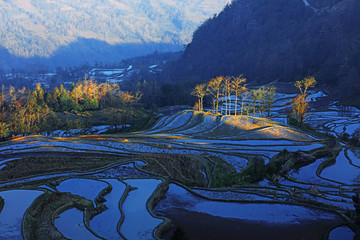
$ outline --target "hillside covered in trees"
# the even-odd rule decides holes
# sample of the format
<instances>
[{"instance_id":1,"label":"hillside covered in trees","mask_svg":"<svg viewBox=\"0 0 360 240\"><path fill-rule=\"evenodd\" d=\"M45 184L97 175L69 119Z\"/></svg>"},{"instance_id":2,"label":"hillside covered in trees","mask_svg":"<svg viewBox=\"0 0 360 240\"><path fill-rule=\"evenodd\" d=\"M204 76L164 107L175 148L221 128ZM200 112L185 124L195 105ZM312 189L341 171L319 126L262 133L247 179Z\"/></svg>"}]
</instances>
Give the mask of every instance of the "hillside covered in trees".
<instances>
[{"instance_id":1,"label":"hillside covered in trees","mask_svg":"<svg viewBox=\"0 0 360 240\"><path fill-rule=\"evenodd\" d=\"M135 117L137 121L142 121L143 117L148 118L142 108L140 100L143 94L139 92L132 94L128 92L121 91L117 83L97 83L92 78L88 79L86 75L83 79L73 84L70 91L66 89L61 85L51 90L43 89L40 83L36 85L34 90L29 90L24 87L20 89L10 86L7 89L3 84L0 94L0 139L19 134L24 134L44 132L49 133L58 129L83 129L91 127L93 123L102 124L111 124L116 132L119 127L127 126Z\"/></svg>"},{"instance_id":2,"label":"hillside covered in trees","mask_svg":"<svg viewBox=\"0 0 360 240\"><path fill-rule=\"evenodd\" d=\"M359 91L360 93L360 53L360 29L359 25L360 19L360 2L355 0L335 0L329 1L311 0L307 1L299 0L278 0L274 1L258 0L237 0L228 6L218 15L208 20L194 32L192 41L187 47L180 61L176 62L167 69L167 79L170 81L174 79L185 82L190 81L204 82L218 75L234 75L243 74L258 84L269 82L276 80L285 81L295 81L311 75L315 76L321 86L326 86L330 93L341 97L346 90L346 99L353 104L360 104Z\"/></svg>"},{"instance_id":3,"label":"hillside covered in trees","mask_svg":"<svg viewBox=\"0 0 360 240\"><path fill-rule=\"evenodd\" d=\"M8 69L19 66L28 60L49 62L55 65L54 67L87 62L102 61L113 62L115 58L124 58L148 54L156 50L160 51L179 50L184 44L188 43L195 28L210 16L220 11L229 0L203 0L195 2L174 0L168 1L132 1L126 0L116 1L112 0L98 1L93 0L79 1L62 0L58 1L32 1L28 0L14 1L1 0L0 5L0 57L7 60L0 61L0 67ZM55 59L46 59L55 55Z\"/></svg>"}]
</instances>

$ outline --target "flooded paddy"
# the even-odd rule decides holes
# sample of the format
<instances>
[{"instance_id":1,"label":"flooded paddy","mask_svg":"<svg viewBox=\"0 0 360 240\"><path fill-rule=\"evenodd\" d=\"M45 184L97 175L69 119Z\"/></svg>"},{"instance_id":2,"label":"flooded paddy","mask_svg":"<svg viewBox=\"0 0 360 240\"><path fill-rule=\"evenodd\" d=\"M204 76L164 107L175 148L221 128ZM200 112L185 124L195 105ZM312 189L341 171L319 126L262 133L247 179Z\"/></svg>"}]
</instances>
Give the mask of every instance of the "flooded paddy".
<instances>
[{"instance_id":1,"label":"flooded paddy","mask_svg":"<svg viewBox=\"0 0 360 240\"><path fill-rule=\"evenodd\" d=\"M95 200L95 199L102 190L109 186L106 182L99 181L91 179L82 179L72 178L74 179L69 179L62 182L61 182L57 188L58 191L63 192L69 192L76 195L79 195L87 199L91 200Z\"/></svg>"},{"instance_id":2,"label":"flooded paddy","mask_svg":"<svg viewBox=\"0 0 360 240\"><path fill-rule=\"evenodd\" d=\"M236 238L247 239L320 239L323 234L335 224L343 222L338 215L333 213L311 208L282 204L252 203L235 203L211 201L205 200L195 196L186 190L176 185L170 185L169 191L166 194L166 199L162 200L155 208L155 213L171 218L175 223L183 228L190 238L197 239L205 239L207 238L216 239ZM169 234L164 236L168 240Z\"/></svg>"},{"instance_id":3,"label":"flooded paddy","mask_svg":"<svg viewBox=\"0 0 360 240\"><path fill-rule=\"evenodd\" d=\"M153 179L128 179L130 180L125 180L125 182L136 189L130 192L123 205L123 207L125 218L124 222L121 227L121 231L126 238L131 239L153 239L153 231L156 226L160 224L163 220L152 217L148 211L146 206L146 202L153 192L157 186L162 181Z\"/></svg>"},{"instance_id":4,"label":"flooded paddy","mask_svg":"<svg viewBox=\"0 0 360 240\"><path fill-rule=\"evenodd\" d=\"M107 239L122 239L118 231L117 230L118 224L120 220L121 215L120 210L120 200L124 193L126 186L125 184L116 179L107 179L103 181L105 181L112 186L112 191L104 197L106 201L105 204L107 208L105 211L100 214L95 216L90 222L90 227L99 235Z\"/></svg>"},{"instance_id":5,"label":"flooded paddy","mask_svg":"<svg viewBox=\"0 0 360 240\"><path fill-rule=\"evenodd\" d=\"M35 199L43 193L42 191L28 190L11 190L7 191L0 192L0 197L4 198L4 206L0 214L0 239L4 240L13 239L22 239L22 232L21 228L23 216L25 212Z\"/></svg>"},{"instance_id":6,"label":"flooded paddy","mask_svg":"<svg viewBox=\"0 0 360 240\"><path fill-rule=\"evenodd\" d=\"M342 239L346 240L347 239L351 240L354 239L354 232L347 226L341 226L343 227L338 227L332 230L329 235L329 240L337 240Z\"/></svg>"},{"instance_id":7,"label":"flooded paddy","mask_svg":"<svg viewBox=\"0 0 360 240\"><path fill-rule=\"evenodd\" d=\"M347 159L345 155L345 151L344 148L338 156L337 156L335 164L325 168L321 173L321 176L325 178L349 185L355 184L359 184L360 182L360 169L350 164L348 159Z\"/></svg>"},{"instance_id":8,"label":"flooded paddy","mask_svg":"<svg viewBox=\"0 0 360 240\"><path fill-rule=\"evenodd\" d=\"M75 208L72 209L68 210L59 215L60 216L56 219L55 220L55 225L58 230L67 238L72 239L83 239L96 240L100 238L95 237L85 226L83 221L83 212Z\"/></svg>"},{"instance_id":9,"label":"flooded paddy","mask_svg":"<svg viewBox=\"0 0 360 240\"><path fill-rule=\"evenodd\" d=\"M186 111L163 117L150 129L142 132L90 137L67 137L27 136L0 144L0 170L4 180L0 182L0 195L5 201L4 209L0 213L0 239L22 239L21 227L25 210L44 192L35 190L20 190L25 185L34 189L51 190L45 194L58 197L48 203L57 210L58 205L71 207L63 209L55 220L55 226L64 237L72 239L154 239L155 229L167 220L156 218L161 216L169 218L173 225L162 237L169 240L176 226L180 226L191 239L287 239L303 240L322 239L331 230L329 239L352 239L356 230L347 220L355 215L353 198L360 189L360 159L359 149L322 135L305 132L288 125L284 111L293 97L287 94L280 94L277 99L272 120L249 116L221 117L205 113ZM325 112L312 112L307 117L306 122L324 132L338 136L356 131L358 113L341 115L335 107ZM66 168L49 172L35 168L32 174L13 174L10 170L20 164L27 167L40 155L47 159L54 153L77 159L68 165L67 158L59 164L66 164ZM93 160L94 164L85 169L72 167L77 164L81 166ZM80 200L76 209L66 199ZM30 154L34 157L27 159L26 154ZM328 159L336 159L331 165ZM55 158L51 164L57 164ZM154 207L149 203L154 200Z\"/></svg>"}]
</instances>

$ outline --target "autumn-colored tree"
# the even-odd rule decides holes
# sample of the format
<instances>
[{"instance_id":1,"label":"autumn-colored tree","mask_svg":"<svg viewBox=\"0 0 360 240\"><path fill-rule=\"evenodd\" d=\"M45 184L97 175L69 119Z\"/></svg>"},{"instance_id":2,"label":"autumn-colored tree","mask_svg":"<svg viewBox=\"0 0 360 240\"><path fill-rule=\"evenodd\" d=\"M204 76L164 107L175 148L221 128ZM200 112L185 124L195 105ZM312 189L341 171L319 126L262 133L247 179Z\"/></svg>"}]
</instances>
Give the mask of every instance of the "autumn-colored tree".
<instances>
[{"instance_id":1,"label":"autumn-colored tree","mask_svg":"<svg viewBox=\"0 0 360 240\"><path fill-rule=\"evenodd\" d=\"M249 98L251 96L251 92L249 92L247 88L244 85L243 93L242 91L241 98L242 101L241 106L241 117L243 114L244 104L244 100ZM247 116L248 114L248 108L247 110Z\"/></svg>"},{"instance_id":2,"label":"autumn-colored tree","mask_svg":"<svg viewBox=\"0 0 360 240\"><path fill-rule=\"evenodd\" d=\"M198 99L199 109L197 110L202 111L203 111L203 99L204 97L207 93L207 84L200 84L196 85L191 94L192 95L197 97Z\"/></svg>"},{"instance_id":3,"label":"autumn-colored tree","mask_svg":"<svg viewBox=\"0 0 360 240\"><path fill-rule=\"evenodd\" d=\"M240 96L242 92L246 91L245 82L246 82L246 78L242 77L244 76L242 75L239 76L234 78L232 82L231 83L231 87L233 91L235 94L235 115L237 115L237 110L238 96Z\"/></svg>"},{"instance_id":4,"label":"autumn-colored tree","mask_svg":"<svg viewBox=\"0 0 360 240\"><path fill-rule=\"evenodd\" d=\"M70 95L71 95L71 97L77 105L79 103L79 99L81 98L83 94L82 89L83 87L81 82L77 82L79 83L73 84Z\"/></svg>"},{"instance_id":5,"label":"autumn-colored tree","mask_svg":"<svg viewBox=\"0 0 360 240\"><path fill-rule=\"evenodd\" d=\"M221 88L224 78L223 76L218 76L218 77L211 79L211 80L208 84L208 90L213 97L213 101L214 113L216 114L218 113L219 105L220 92Z\"/></svg>"},{"instance_id":6,"label":"autumn-colored tree","mask_svg":"<svg viewBox=\"0 0 360 240\"><path fill-rule=\"evenodd\" d=\"M232 91L231 84L231 77L228 76L224 78L223 90L225 98L225 115L230 115L231 105L231 95Z\"/></svg>"},{"instance_id":7,"label":"autumn-colored tree","mask_svg":"<svg viewBox=\"0 0 360 240\"><path fill-rule=\"evenodd\" d=\"M301 126L305 117L305 113L307 109L309 103L308 98L307 91L310 87L314 87L317 83L315 78L312 76L304 79L300 81L296 81L294 85L298 88L300 92L292 102L294 112L300 125Z\"/></svg>"},{"instance_id":8,"label":"autumn-colored tree","mask_svg":"<svg viewBox=\"0 0 360 240\"><path fill-rule=\"evenodd\" d=\"M9 92L8 97L9 95L9 100L10 104L14 103L16 100L17 99L15 87L14 88L11 84L9 87Z\"/></svg>"},{"instance_id":9,"label":"autumn-colored tree","mask_svg":"<svg viewBox=\"0 0 360 240\"><path fill-rule=\"evenodd\" d=\"M257 115L256 114L257 101L258 103L261 97L261 90L259 89L254 89L252 90L251 91L251 95L253 106L253 116Z\"/></svg>"},{"instance_id":10,"label":"autumn-colored tree","mask_svg":"<svg viewBox=\"0 0 360 240\"><path fill-rule=\"evenodd\" d=\"M4 122L0 122L0 138L8 137L11 131L10 129L10 125Z\"/></svg>"}]
</instances>

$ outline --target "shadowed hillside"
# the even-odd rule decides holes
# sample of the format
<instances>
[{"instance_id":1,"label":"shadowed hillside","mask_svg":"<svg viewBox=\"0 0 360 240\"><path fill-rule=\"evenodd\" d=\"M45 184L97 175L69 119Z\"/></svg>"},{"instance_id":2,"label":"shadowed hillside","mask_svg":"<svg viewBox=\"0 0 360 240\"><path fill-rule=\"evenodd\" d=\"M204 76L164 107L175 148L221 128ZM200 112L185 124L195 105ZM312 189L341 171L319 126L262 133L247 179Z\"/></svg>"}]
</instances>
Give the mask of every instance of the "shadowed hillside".
<instances>
[{"instance_id":1,"label":"shadowed hillside","mask_svg":"<svg viewBox=\"0 0 360 240\"><path fill-rule=\"evenodd\" d=\"M360 2L353 0L313 1L293 0L278 0L274 1L258 0L254 1L246 0L237 0L227 7L217 16L204 23L194 34L192 42L187 46L181 60L169 68L170 79L182 80L191 78L205 81L218 75L233 75L244 74L249 80L263 83L276 80L287 81L298 80L313 74L320 83L331 87L333 93L340 95L345 91L349 93L346 95L360 104L358 93L360 89L360 58L360 28L358 22L360 22Z\"/></svg>"},{"instance_id":2,"label":"shadowed hillside","mask_svg":"<svg viewBox=\"0 0 360 240\"><path fill-rule=\"evenodd\" d=\"M6 49L0 47L0 68L9 71L13 68L24 68L24 66L36 63L43 63L44 65L54 69L59 66L69 67L86 63L94 64L95 62L112 63L117 63L126 58L136 57L150 54L156 51L171 52L182 50L182 46L168 43L157 43L153 42L149 43L132 43L112 45L109 44L104 41L93 39L86 39L82 38L77 41L66 46L60 48L48 57L41 57L37 56L33 57L19 57L12 54Z\"/></svg>"}]
</instances>

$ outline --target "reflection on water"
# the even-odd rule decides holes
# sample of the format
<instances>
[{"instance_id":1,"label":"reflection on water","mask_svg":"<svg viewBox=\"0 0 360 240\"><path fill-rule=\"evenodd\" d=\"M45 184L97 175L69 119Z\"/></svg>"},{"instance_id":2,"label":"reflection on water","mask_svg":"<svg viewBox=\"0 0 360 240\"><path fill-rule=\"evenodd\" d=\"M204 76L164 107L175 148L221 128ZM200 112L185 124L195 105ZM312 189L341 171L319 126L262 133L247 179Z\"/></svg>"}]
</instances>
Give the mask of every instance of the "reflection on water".
<instances>
[{"instance_id":1,"label":"reflection on water","mask_svg":"<svg viewBox=\"0 0 360 240\"><path fill-rule=\"evenodd\" d=\"M117 231L117 226L120 219L121 215L119 207L119 202L124 192L126 185L118 180L116 179L107 179L105 181L112 185L112 191L104 197L106 201L104 203L108 209L100 214L96 216L90 221L90 225L91 229L101 236L107 239L122 239Z\"/></svg>"},{"instance_id":2,"label":"reflection on water","mask_svg":"<svg viewBox=\"0 0 360 240\"><path fill-rule=\"evenodd\" d=\"M342 222L341 218L335 214L328 212L315 209L298 206L279 204L251 203L237 203L210 201L199 198L181 187L171 184L165 200L160 201L154 210L156 214L167 216L184 229L191 239L222 239L238 237L243 240L250 239L312 239L316 240L321 239L326 230L335 225ZM165 238L171 236L168 232Z\"/></svg>"},{"instance_id":3,"label":"reflection on water","mask_svg":"<svg viewBox=\"0 0 360 240\"><path fill-rule=\"evenodd\" d=\"M67 238L72 239L89 239L87 240L100 239L96 237L92 234L92 233L88 231L84 225L83 218L83 212L78 210L75 208L68 210L59 215L59 216L55 221L55 225L58 230Z\"/></svg>"},{"instance_id":4,"label":"reflection on water","mask_svg":"<svg viewBox=\"0 0 360 240\"><path fill-rule=\"evenodd\" d=\"M342 226L342 227L335 228L334 231L333 229L329 235L329 236L328 240L337 240L341 239L346 240L350 240L354 239L354 233L350 228L346 226Z\"/></svg>"},{"instance_id":5,"label":"reflection on water","mask_svg":"<svg viewBox=\"0 0 360 240\"><path fill-rule=\"evenodd\" d=\"M0 192L0 196L4 199L4 207L0 215L0 240L17 239L22 239L21 227L23 216L26 210L37 197L43 193L42 191L26 190L12 190L8 191Z\"/></svg>"},{"instance_id":6,"label":"reflection on water","mask_svg":"<svg viewBox=\"0 0 360 240\"><path fill-rule=\"evenodd\" d=\"M148 199L161 181L153 179L132 179L124 181L131 186L138 188L130 192L123 205L123 209L125 216L125 220L121 227L121 231L127 239L153 239L152 234L155 227L163 221L160 219L153 218L148 211L146 207L146 203Z\"/></svg>"},{"instance_id":7,"label":"reflection on water","mask_svg":"<svg viewBox=\"0 0 360 240\"><path fill-rule=\"evenodd\" d=\"M336 163L334 165L327 167L321 172L321 176L331 180L335 180L336 181L347 184L352 184L359 183L360 181L359 176L360 178L360 172L359 168L351 165L346 157L344 152L344 148L337 157L336 159Z\"/></svg>"}]
</instances>

